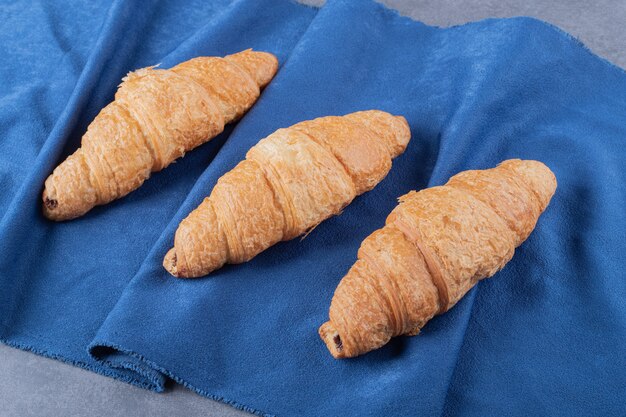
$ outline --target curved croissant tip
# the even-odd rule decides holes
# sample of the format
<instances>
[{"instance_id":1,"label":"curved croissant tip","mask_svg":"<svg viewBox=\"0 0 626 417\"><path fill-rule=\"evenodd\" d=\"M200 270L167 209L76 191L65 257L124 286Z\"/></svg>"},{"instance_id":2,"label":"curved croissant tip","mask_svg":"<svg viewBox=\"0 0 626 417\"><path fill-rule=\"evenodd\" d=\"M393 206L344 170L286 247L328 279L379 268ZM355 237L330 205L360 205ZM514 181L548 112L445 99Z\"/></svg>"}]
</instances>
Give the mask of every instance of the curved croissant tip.
<instances>
[{"instance_id":1,"label":"curved croissant tip","mask_svg":"<svg viewBox=\"0 0 626 417\"><path fill-rule=\"evenodd\" d=\"M177 265L177 257L176 253L175 248L171 248L166 254L163 261L163 266L172 276L179 277Z\"/></svg>"},{"instance_id":2,"label":"curved croissant tip","mask_svg":"<svg viewBox=\"0 0 626 417\"><path fill-rule=\"evenodd\" d=\"M276 73L279 65L277 57L269 52L255 51L251 49L249 49L227 56L225 58L237 64L250 74L260 88L265 87L272 79Z\"/></svg>"},{"instance_id":3,"label":"curved croissant tip","mask_svg":"<svg viewBox=\"0 0 626 417\"><path fill-rule=\"evenodd\" d=\"M402 116L395 116L396 125L395 128L395 136L398 147L399 152L395 155L393 157L399 156L399 154L403 153L407 146L409 142L411 137L411 133L410 126L406 118Z\"/></svg>"},{"instance_id":4,"label":"curved croissant tip","mask_svg":"<svg viewBox=\"0 0 626 417\"><path fill-rule=\"evenodd\" d=\"M336 359L339 359L347 357L346 355L341 337L330 321L328 321L321 325L319 329L319 334L322 339L325 343L332 356Z\"/></svg>"},{"instance_id":5,"label":"curved croissant tip","mask_svg":"<svg viewBox=\"0 0 626 417\"><path fill-rule=\"evenodd\" d=\"M265 63L264 68L257 70L257 81L260 88L265 87L273 78L278 70L279 64L277 57L273 54L268 52L258 51L250 51L256 55Z\"/></svg>"},{"instance_id":6,"label":"curved croissant tip","mask_svg":"<svg viewBox=\"0 0 626 417\"><path fill-rule=\"evenodd\" d=\"M57 221L66 220L57 209L59 205L58 201L50 196L45 188L42 194L42 207L44 216L50 220Z\"/></svg>"},{"instance_id":7,"label":"curved croissant tip","mask_svg":"<svg viewBox=\"0 0 626 417\"><path fill-rule=\"evenodd\" d=\"M410 126L406 118L405 117L400 115L396 115L395 117L401 126L401 130L404 135L405 136L410 135Z\"/></svg>"},{"instance_id":8,"label":"curved croissant tip","mask_svg":"<svg viewBox=\"0 0 626 417\"><path fill-rule=\"evenodd\" d=\"M557 187L557 180L555 175L550 168L541 161L533 160L510 159L502 162L498 165L512 170L523 177L528 182L534 185L534 191L541 201L543 211L546 208L555 192Z\"/></svg>"},{"instance_id":9,"label":"curved croissant tip","mask_svg":"<svg viewBox=\"0 0 626 417\"><path fill-rule=\"evenodd\" d=\"M258 51L251 49L250 48L249 53L250 53L257 56L260 59L264 61L271 67L278 67L278 61L277 57L273 54L269 52L262 51Z\"/></svg>"}]
</instances>

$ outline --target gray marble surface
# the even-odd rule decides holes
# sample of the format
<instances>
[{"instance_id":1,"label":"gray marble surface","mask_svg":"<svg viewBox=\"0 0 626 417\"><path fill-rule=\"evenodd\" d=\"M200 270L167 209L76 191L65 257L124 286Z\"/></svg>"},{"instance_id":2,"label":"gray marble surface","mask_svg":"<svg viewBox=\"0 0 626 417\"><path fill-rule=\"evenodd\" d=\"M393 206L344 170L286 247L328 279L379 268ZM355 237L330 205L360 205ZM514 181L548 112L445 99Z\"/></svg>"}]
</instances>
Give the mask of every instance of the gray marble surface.
<instances>
[{"instance_id":1,"label":"gray marble surface","mask_svg":"<svg viewBox=\"0 0 626 417\"><path fill-rule=\"evenodd\" d=\"M218 416L229 417L250 415L233 408L197 395L180 386L174 385L164 395L148 391L53 360L0 345L0 417L105 416L109 417L126 416L183 416L187 417L204 416ZM398 10L403 14L432 25L448 26L490 17L533 16L555 24L578 38L597 54L626 69L626 0L425 0L381 0L387 5ZM320 0L303 0L308 4L319 5L324 2Z\"/></svg>"}]
</instances>

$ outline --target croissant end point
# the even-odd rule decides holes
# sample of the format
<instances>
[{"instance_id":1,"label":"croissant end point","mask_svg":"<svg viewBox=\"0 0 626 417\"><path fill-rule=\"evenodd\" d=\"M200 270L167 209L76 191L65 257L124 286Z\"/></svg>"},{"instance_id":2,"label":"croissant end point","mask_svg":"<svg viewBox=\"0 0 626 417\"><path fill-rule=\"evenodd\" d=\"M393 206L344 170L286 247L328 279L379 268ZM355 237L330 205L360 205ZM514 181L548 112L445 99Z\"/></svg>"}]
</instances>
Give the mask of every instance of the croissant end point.
<instances>
[{"instance_id":1,"label":"croissant end point","mask_svg":"<svg viewBox=\"0 0 626 417\"><path fill-rule=\"evenodd\" d=\"M402 116L395 116L397 123L398 121L397 128L398 126L397 132L396 139L399 146L396 153L391 157L395 158L404 152L409 142L411 137L411 133L410 126L406 118Z\"/></svg>"},{"instance_id":2,"label":"croissant end point","mask_svg":"<svg viewBox=\"0 0 626 417\"><path fill-rule=\"evenodd\" d=\"M177 257L176 253L175 248L171 248L167 253L164 258L163 263L164 268L172 275L176 277L180 277L177 266Z\"/></svg>"},{"instance_id":3,"label":"croissant end point","mask_svg":"<svg viewBox=\"0 0 626 417\"><path fill-rule=\"evenodd\" d=\"M404 116L395 116L398 121L402 126L402 128L404 135L402 136L406 137L410 137L410 126L407 120Z\"/></svg>"},{"instance_id":4,"label":"croissant end point","mask_svg":"<svg viewBox=\"0 0 626 417\"><path fill-rule=\"evenodd\" d=\"M50 220L56 221L65 220L56 210L58 206L58 201L55 199L50 197L46 189L44 189L42 196L43 203L42 208L43 206L43 212L44 216Z\"/></svg>"},{"instance_id":5,"label":"croissant end point","mask_svg":"<svg viewBox=\"0 0 626 417\"><path fill-rule=\"evenodd\" d=\"M321 325L319 329L319 334L322 339L325 343L331 354L335 359L346 358L345 352L341 338L339 334L330 321L328 321Z\"/></svg>"},{"instance_id":6,"label":"croissant end point","mask_svg":"<svg viewBox=\"0 0 626 417\"><path fill-rule=\"evenodd\" d=\"M259 51L251 51L259 56L264 58L266 65L265 71L259 72L258 77L259 87L262 88L266 86L272 80L278 69L279 63L277 57L271 53L267 52Z\"/></svg>"}]
</instances>

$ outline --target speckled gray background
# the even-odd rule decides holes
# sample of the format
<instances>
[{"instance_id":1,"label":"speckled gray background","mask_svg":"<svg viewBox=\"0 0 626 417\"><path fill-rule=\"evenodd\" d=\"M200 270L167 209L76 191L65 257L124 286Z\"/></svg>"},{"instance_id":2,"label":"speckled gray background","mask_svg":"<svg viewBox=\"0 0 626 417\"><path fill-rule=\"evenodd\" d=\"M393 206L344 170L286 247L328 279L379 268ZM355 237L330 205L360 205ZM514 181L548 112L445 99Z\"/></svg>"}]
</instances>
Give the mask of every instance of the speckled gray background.
<instances>
[{"instance_id":1,"label":"speckled gray background","mask_svg":"<svg viewBox=\"0 0 626 417\"><path fill-rule=\"evenodd\" d=\"M53 417L101 416L112 417L130 416L173 417L218 416L229 417L250 415L243 412L199 396L179 386L173 386L166 394L157 394L56 361L0 345L0 417ZM385 0L380 0L385 4L398 10L403 14L431 25L448 26L490 17L531 16L551 22L577 37L593 51L619 66L626 69L626 0ZM323 0L302 0L306 4L321 5Z\"/></svg>"}]
</instances>

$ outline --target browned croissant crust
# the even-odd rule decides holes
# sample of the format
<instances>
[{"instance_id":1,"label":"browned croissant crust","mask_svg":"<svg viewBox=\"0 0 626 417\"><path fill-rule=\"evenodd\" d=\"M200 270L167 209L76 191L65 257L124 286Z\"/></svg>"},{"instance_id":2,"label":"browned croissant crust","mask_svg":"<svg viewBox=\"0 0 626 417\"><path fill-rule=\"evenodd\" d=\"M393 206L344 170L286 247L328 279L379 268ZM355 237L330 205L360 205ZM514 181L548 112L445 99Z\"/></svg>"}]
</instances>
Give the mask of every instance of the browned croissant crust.
<instances>
[{"instance_id":1,"label":"browned croissant crust","mask_svg":"<svg viewBox=\"0 0 626 417\"><path fill-rule=\"evenodd\" d=\"M494 169L465 171L453 176L446 185L408 193L400 198L400 203L389 215L383 228L376 231L364 240L358 252L358 259L336 288L329 311L330 320L320 327L319 333L334 358L354 357L385 345L392 337L400 335L416 335L434 315L447 311L480 280L491 276L499 270L512 258L514 251L531 233L541 213L545 210L556 188L556 180L552 172L542 163L529 160L507 160Z\"/></svg>"},{"instance_id":2,"label":"browned croissant crust","mask_svg":"<svg viewBox=\"0 0 626 417\"><path fill-rule=\"evenodd\" d=\"M372 110L354 113L341 117L331 116L303 122L285 129L280 129L264 139L248 151L246 159L219 179L210 196L180 224L176 233L174 247L166 254L163 265L172 274L178 277L196 277L205 275L227 263L239 263L247 261L274 244L303 234L330 216L337 214L358 195L371 189L385 177L391 166L391 160L404 151L410 138L410 131L405 119L380 111Z\"/></svg>"},{"instance_id":3,"label":"browned croissant crust","mask_svg":"<svg viewBox=\"0 0 626 417\"><path fill-rule=\"evenodd\" d=\"M138 188L153 172L161 170L190 150L206 142L223 131L224 125L239 118L259 97L260 89L272 79L279 64L272 54L247 50L227 57L198 57L182 63L170 69L145 68L129 73L120 86L113 101L102 110L90 125L82 140L81 147L56 168L46 181L43 193L43 212L48 219L60 221L79 217L97 205L106 204Z\"/></svg>"}]
</instances>

